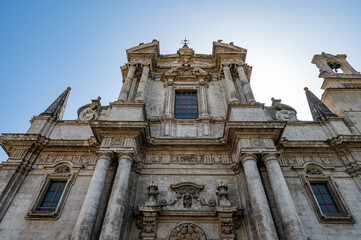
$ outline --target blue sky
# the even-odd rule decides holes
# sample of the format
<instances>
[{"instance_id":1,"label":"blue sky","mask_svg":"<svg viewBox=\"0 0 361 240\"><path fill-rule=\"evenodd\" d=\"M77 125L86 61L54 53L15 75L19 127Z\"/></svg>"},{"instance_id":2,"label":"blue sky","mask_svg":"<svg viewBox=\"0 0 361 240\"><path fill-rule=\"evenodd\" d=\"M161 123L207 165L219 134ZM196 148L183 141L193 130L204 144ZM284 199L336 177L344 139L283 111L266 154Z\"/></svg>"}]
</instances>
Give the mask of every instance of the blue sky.
<instances>
[{"instance_id":1,"label":"blue sky","mask_svg":"<svg viewBox=\"0 0 361 240\"><path fill-rule=\"evenodd\" d=\"M30 125L29 120L46 109L55 98L69 86L72 88L64 119L77 119L76 109L101 95L103 106L117 99L121 86L121 76L119 67L126 62L125 50L142 42L149 42L155 39L160 40L160 53L175 53L181 46L180 41L186 37L191 40L190 46L198 53L211 53L213 41L220 39L248 49L247 61L253 68L251 83L256 99L269 106L272 96L297 109L299 120L311 120L311 118L303 89L306 85L320 98L322 80L318 78L318 69L310 62L313 55L325 51L333 54L346 53L349 61L356 70L361 71L361 1L308 0L300 1L187 1L79 1L42 1L38 0L32 1L0 0L0 107L1 111L0 124L0 133L25 133ZM0 150L0 162L7 159L6 153Z\"/></svg>"}]
</instances>

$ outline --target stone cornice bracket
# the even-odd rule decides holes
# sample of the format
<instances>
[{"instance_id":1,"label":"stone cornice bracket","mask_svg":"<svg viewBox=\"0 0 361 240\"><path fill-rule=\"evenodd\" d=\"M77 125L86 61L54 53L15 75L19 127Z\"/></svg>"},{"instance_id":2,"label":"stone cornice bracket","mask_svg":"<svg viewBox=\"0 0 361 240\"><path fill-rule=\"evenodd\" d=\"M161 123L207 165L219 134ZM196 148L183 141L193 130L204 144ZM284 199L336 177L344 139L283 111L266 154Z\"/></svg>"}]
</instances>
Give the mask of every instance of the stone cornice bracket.
<instances>
[{"instance_id":1,"label":"stone cornice bracket","mask_svg":"<svg viewBox=\"0 0 361 240\"><path fill-rule=\"evenodd\" d=\"M164 87L166 88L170 86L174 86L174 82L173 78L168 78L164 83Z\"/></svg>"}]
</instances>

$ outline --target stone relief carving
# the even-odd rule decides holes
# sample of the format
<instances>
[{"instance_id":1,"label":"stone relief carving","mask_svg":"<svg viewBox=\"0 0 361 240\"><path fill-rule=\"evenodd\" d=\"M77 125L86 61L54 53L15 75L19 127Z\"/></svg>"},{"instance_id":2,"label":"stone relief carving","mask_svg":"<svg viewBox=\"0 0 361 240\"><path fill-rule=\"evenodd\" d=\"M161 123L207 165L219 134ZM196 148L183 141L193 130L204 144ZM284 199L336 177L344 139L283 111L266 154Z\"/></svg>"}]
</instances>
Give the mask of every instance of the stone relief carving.
<instances>
[{"instance_id":1,"label":"stone relief carving","mask_svg":"<svg viewBox=\"0 0 361 240\"><path fill-rule=\"evenodd\" d=\"M302 166L306 163L310 162L314 162L319 163L325 166L342 166L341 162L339 160L336 156L280 156L279 161L281 166Z\"/></svg>"},{"instance_id":2,"label":"stone relief carving","mask_svg":"<svg viewBox=\"0 0 361 240\"><path fill-rule=\"evenodd\" d=\"M199 209L203 206L215 207L213 206L217 205L215 204L215 200L213 199L208 200L208 203L206 200L199 197L200 192L204 189L204 186L189 182L183 182L185 183L174 184L176 185L171 185L171 189L175 192L175 198L167 200L168 199L164 199L160 200L160 205L164 207L169 206L173 206L173 208L178 209Z\"/></svg>"},{"instance_id":3,"label":"stone relief carving","mask_svg":"<svg viewBox=\"0 0 361 240\"><path fill-rule=\"evenodd\" d=\"M101 146L104 147L134 147L136 144L135 140L130 138L105 138L102 142Z\"/></svg>"},{"instance_id":4,"label":"stone relief carving","mask_svg":"<svg viewBox=\"0 0 361 240\"><path fill-rule=\"evenodd\" d=\"M136 225L139 230L140 228L139 239L143 239L143 237L144 233L149 234L155 233L156 229L155 230L156 224L156 216L142 216L137 220Z\"/></svg>"},{"instance_id":5,"label":"stone relief carving","mask_svg":"<svg viewBox=\"0 0 361 240\"><path fill-rule=\"evenodd\" d=\"M322 172L317 168L307 168L306 173L306 174L315 175L322 175Z\"/></svg>"},{"instance_id":6,"label":"stone relief carving","mask_svg":"<svg viewBox=\"0 0 361 240\"><path fill-rule=\"evenodd\" d=\"M149 164L154 163L172 164L170 163L182 164L229 164L231 163L231 159L229 155L221 154L220 155L214 154L206 154L202 155L192 154L188 154L166 155L157 155L147 154L145 157L144 162Z\"/></svg>"},{"instance_id":7,"label":"stone relief carving","mask_svg":"<svg viewBox=\"0 0 361 240\"><path fill-rule=\"evenodd\" d=\"M231 206L231 204L228 198L228 186L222 182L217 188L218 191L216 193L218 197L218 205L221 206Z\"/></svg>"},{"instance_id":8,"label":"stone relief carving","mask_svg":"<svg viewBox=\"0 0 361 240\"><path fill-rule=\"evenodd\" d=\"M170 235L169 240L207 240L206 234L204 232L200 227L192 223L184 223L179 225L174 228Z\"/></svg>"},{"instance_id":9,"label":"stone relief carving","mask_svg":"<svg viewBox=\"0 0 361 240\"><path fill-rule=\"evenodd\" d=\"M41 155L37 160L36 163L46 164L51 164L56 163L62 161L68 161L77 164L95 164L96 162L96 157L97 156L88 154L74 155L61 155L47 154L43 154L45 155Z\"/></svg>"},{"instance_id":10,"label":"stone relief carving","mask_svg":"<svg viewBox=\"0 0 361 240\"><path fill-rule=\"evenodd\" d=\"M293 108L285 104L282 104L280 99L276 99L272 98L271 97L272 103L271 107L265 107L265 111L267 116L269 120L275 120L291 122L292 121L298 121L297 116L297 111Z\"/></svg>"},{"instance_id":11,"label":"stone relief carving","mask_svg":"<svg viewBox=\"0 0 361 240\"><path fill-rule=\"evenodd\" d=\"M70 167L66 166L62 165L64 166L61 166L57 167L54 171L54 173L59 174L66 174L70 173Z\"/></svg>"},{"instance_id":12,"label":"stone relief carving","mask_svg":"<svg viewBox=\"0 0 361 240\"><path fill-rule=\"evenodd\" d=\"M83 120L89 121L90 120L99 119L100 115L104 115L106 113L106 109L109 107L105 107L101 106L100 99L101 101L101 97L96 98L98 99L91 99L92 103L88 104L85 105L79 108L77 112L78 114L78 119Z\"/></svg>"}]
</instances>

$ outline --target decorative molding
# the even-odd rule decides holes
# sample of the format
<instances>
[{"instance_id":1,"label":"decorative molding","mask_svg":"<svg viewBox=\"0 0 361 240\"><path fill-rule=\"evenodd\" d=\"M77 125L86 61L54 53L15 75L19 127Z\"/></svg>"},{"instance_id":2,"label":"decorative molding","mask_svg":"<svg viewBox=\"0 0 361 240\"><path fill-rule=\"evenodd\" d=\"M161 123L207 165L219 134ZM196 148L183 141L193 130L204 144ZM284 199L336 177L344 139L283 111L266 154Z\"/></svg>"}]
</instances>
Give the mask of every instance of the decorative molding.
<instances>
[{"instance_id":1,"label":"decorative molding","mask_svg":"<svg viewBox=\"0 0 361 240\"><path fill-rule=\"evenodd\" d=\"M313 175L321 175L323 174L322 171L321 171L317 168L313 168L311 167L306 169L306 174Z\"/></svg>"},{"instance_id":2,"label":"decorative molding","mask_svg":"<svg viewBox=\"0 0 361 240\"><path fill-rule=\"evenodd\" d=\"M168 164L186 164L184 165L191 164L230 164L232 161L230 156L225 154L205 154L201 155L195 154L185 154L163 155L159 155L147 154L144 159L144 163L147 164L157 163Z\"/></svg>"},{"instance_id":3,"label":"decorative molding","mask_svg":"<svg viewBox=\"0 0 361 240\"><path fill-rule=\"evenodd\" d=\"M313 162L321 164L324 166L343 166L340 160L339 160L337 156L317 156L313 155L305 156L284 156L280 155L279 162L281 166L302 166L307 163Z\"/></svg>"},{"instance_id":4,"label":"decorative molding","mask_svg":"<svg viewBox=\"0 0 361 240\"><path fill-rule=\"evenodd\" d=\"M204 186L189 182L185 182L177 184L169 186L175 193L175 198L163 199L159 202L162 207L166 207L173 206L170 208L181 210L201 209L203 207L213 207L217 204L214 199L210 199L207 201L204 199L199 197L200 192L204 189Z\"/></svg>"},{"instance_id":5,"label":"decorative molding","mask_svg":"<svg viewBox=\"0 0 361 240\"><path fill-rule=\"evenodd\" d=\"M70 155L59 153L55 154L51 153L48 154L41 154L37 160L36 160L35 164L52 164L57 163L63 161L71 162L75 164L96 164L96 160L97 158L95 154L94 155L90 154Z\"/></svg>"}]
</instances>

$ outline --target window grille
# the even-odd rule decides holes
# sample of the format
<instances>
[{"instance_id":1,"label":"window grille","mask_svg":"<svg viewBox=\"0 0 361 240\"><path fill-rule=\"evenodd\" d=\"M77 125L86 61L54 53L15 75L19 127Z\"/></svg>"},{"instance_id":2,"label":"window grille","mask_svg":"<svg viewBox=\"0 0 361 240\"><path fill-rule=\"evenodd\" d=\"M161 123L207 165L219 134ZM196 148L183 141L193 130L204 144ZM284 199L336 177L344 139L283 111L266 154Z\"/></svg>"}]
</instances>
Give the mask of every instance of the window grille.
<instances>
[{"instance_id":1,"label":"window grille","mask_svg":"<svg viewBox=\"0 0 361 240\"><path fill-rule=\"evenodd\" d=\"M340 212L337 207L334 200L327 187L326 183L311 183L311 185L313 192L315 195L318 203L321 209L324 214L331 213L340 213Z\"/></svg>"},{"instance_id":2,"label":"window grille","mask_svg":"<svg viewBox=\"0 0 361 240\"><path fill-rule=\"evenodd\" d=\"M198 117L198 105L197 92L192 92L188 91L180 92L180 91L175 93L175 118L180 119L197 119Z\"/></svg>"},{"instance_id":3,"label":"window grille","mask_svg":"<svg viewBox=\"0 0 361 240\"><path fill-rule=\"evenodd\" d=\"M58 204L64 190L66 183L65 181L52 181L50 184L48 189L39 207L38 206L38 210L43 211L55 211L56 208Z\"/></svg>"}]
</instances>

